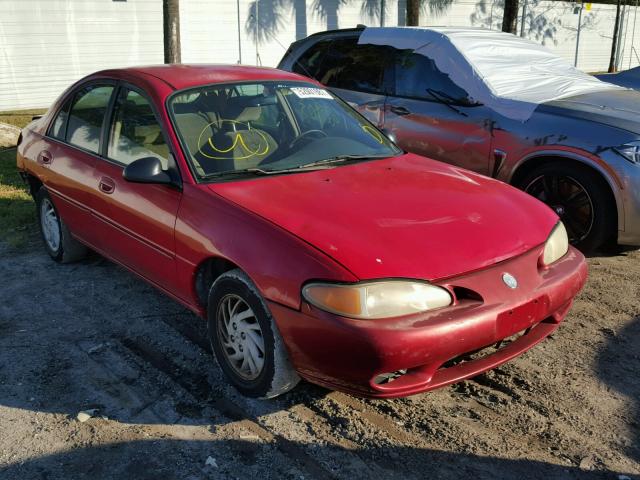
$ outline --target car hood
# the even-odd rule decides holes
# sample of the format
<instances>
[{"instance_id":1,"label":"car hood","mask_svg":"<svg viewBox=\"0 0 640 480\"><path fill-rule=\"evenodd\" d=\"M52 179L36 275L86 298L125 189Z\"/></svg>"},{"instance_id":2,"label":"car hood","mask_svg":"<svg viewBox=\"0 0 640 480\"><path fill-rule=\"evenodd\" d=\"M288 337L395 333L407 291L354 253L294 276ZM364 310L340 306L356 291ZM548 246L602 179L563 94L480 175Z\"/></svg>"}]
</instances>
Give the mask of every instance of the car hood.
<instances>
[{"instance_id":1,"label":"car hood","mask_svg":"<svg viewBox=\"0 0 640 480\"><path fill-rule=\"evenodd\" d=\"M635 133L640 133L640 91L630 90L620 90L596 92L569 97L545 103L538 107L536 111L551 113L562 116L587 120L623 129Z\"/></svg>"},{"instance_id":2,"label":"car hood","mask_svg":"<svg viewBox=\"0 0 640 480\"><path fill-rule=\"evenodd\" d=\"M361 279L396 277L435 280L482 268L520 254L544 242L558 218L546 205L510 186L472 172L411 154L405 154L398 157L347 165L324 170L264 177L207 185L213 192L271 221L327 254Z\"/></svg>"}]
</instances>

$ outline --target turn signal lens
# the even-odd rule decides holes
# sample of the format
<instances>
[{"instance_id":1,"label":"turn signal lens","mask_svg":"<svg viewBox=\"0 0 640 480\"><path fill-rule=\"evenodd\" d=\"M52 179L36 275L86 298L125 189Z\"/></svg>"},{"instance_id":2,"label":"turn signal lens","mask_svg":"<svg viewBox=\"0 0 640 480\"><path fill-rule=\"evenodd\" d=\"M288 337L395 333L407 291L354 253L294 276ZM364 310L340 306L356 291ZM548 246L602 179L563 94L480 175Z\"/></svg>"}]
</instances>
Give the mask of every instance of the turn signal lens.
<instances>
[{"instance_id":1,"label":"turn signal lens","mask_svg":"<svg viewBox=\"0 0 640 480\"><path fill-rule=\"evenodd\" d=\"M549 265L555 262L564 256L568 252L569 244L568 236L565 228L562 222L558 222L547 239L544 249L543 258L543 262L545 265Z\"/></svg>"},{"instance_id":2,"label":"turn signal lens","mask_svg":"<svg viewBox=\"0 0 640 480\"><path fill-rule=\"evenodd\" d=\"M394 317L435 309L451 305L453 300L450 294L446 289L421 282L394 280L387 280L345 285L335 284L314 283L307 285L303 288L302 294L307 301L320 309L346 317L362 319L374 319Z\"/></svg>"}]
</instances>

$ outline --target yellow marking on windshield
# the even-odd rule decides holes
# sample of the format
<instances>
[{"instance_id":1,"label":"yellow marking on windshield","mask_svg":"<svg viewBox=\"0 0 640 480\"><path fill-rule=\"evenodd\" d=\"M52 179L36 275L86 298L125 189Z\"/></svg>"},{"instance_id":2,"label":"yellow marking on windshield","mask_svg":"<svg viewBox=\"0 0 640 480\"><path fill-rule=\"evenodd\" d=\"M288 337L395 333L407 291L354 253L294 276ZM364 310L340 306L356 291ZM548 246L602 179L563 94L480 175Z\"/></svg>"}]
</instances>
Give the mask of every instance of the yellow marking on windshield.
<instances>
[{"instance_id":1,"label":"yellow marking on windshield","mask_svg":"<svg viewBox=\"0 0 640 480\"><path fill-rule=\"evenodd\" d=\"M231 159L238 160L242 160L257 156L262 156L267 154L270 149L268 139L261 131L254 129L250 129L249 125L239 121L234 120L222 119L219 124L227 122L244 127L247 131L251 131L257 134L261 138L254 151L248 146L241 132L228 132L235 133L231 146L227 149L219 148L215 145L210 135L206 142L202 142L203 136L207 130L210 131L210 126L217 122L212 122L205 127L200 134L198 140L198 145L203 145L199 149L199 153L208 158L219 160L227 160ZM214 152L222 154L233 152L240 145L245 154L239 157L221 156L211 155L204 152L203 147L208 144Z\"/></svg>"},{"instance_id":2,"label":"yellow marking on windshield","mask_svg":"<svg viewBox=\"0 0 640 480\"><path fill-rule=\"evenodd\" d=\"M381 133L372 127L368 125L362 125L362 129L366 132L373 136L376 141L381 144L384 144L384 138Z\"/></svg>"}]
</instances>

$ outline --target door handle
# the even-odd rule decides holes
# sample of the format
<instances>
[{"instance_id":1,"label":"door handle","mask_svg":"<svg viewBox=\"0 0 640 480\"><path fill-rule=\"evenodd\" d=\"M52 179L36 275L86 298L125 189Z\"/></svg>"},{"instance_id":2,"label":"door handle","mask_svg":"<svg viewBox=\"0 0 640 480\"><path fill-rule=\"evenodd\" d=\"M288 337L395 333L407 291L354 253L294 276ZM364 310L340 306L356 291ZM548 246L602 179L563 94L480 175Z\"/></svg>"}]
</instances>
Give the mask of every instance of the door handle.
<instances>
[{"instance_id":1,"label":"door handle","mask_svg":"<svg viewBox=\"0 0 640 480\"><path fill-rule=\"evenodd\" d=\"M363 105L365 109L370 110L376 110L381 108L383 104L383 102L379 101L372 101L368 102Z\"/></svg>"},{"instance_id":2,"label":"door handle","mask_svg":"<svg viewBox=\"0 0 640 480\"><path fill-rule=\"evenodd\" d=\"M52 155L49 151L45 150L43 150L38 154L37 159L38 163L45 165L50 165L52 161Z\"/></svg>"},{"instance_id":3,"label":"door handle","mask_svg":"<svg viewBox=\"0 0 640 480\"><path fill-rule=\"evenodd\" d=\"M106 194L111 194L114 192L115 188L115 182L111 179L107 177L102 177L99 182L99 187L100 191Z\"/></svg>"},{"instance_id":4,"label":"door handle","mask_svg":"<svg viewBox=\"0 0 640 480\"><path fill-rule=\"evenodd\" d=\"M404 107L400 106L391 106L390 108L391 112L392 112L398 115L402 116L411 114L411 111Z\"/></svg>"}]
</instances>

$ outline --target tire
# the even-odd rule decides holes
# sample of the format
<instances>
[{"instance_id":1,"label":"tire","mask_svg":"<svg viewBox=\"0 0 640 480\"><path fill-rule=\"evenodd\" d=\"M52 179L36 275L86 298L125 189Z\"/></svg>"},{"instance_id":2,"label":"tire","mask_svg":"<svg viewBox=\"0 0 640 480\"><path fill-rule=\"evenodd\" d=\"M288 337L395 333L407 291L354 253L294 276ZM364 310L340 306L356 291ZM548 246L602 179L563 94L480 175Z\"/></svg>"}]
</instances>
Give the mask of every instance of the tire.
<instances>
[{"instance_id":1,"label":"tire","mask_svg":"<svg viewBox=\"0 0 640 480\"><path fill-rule=\"evenodd\" d=\"M208 321L208 333L212 349L219 365L227 378L241 393L249 397L272 398L287 392L296 386L300 379L290 362L285 346L272 316L255 286L243 271L236 269L225 273L216 279L209 292L207 313Z\"/></svg>"},{"instance_id":2,"label":"tire","mask_svg":"<svg viewBox=\"0 0 640 480\"><path fill-rule=\"evenodd\" d=\"M68 228L60 216L51 198L46 189L42 187L37 192L35 196L37 211L38 222L43 242L46 250L53 260L60 263L70 263L81 259L85 257L88 251L86 247L72 236Z\"/></svg>"},{"instance_id":3,"label":"tire","mask_svg":"<svg viewBox=\"0 0 640 480\"><path fill-rule=\"evenodd\" d=\"M571 244L587 254L591 253L614 239L617 227L617 211L605 181L587 167L574 163L558 162L546 164L534 169L519 182L518 187L547 204L558 214L567 229Z\"/></svg>"}]
</instances>

